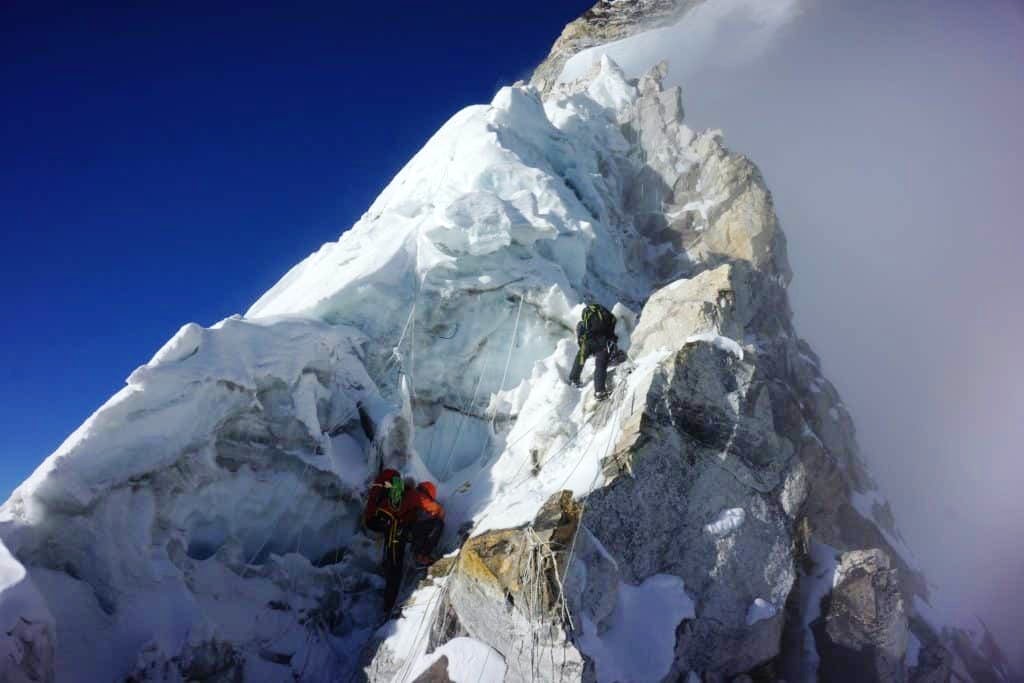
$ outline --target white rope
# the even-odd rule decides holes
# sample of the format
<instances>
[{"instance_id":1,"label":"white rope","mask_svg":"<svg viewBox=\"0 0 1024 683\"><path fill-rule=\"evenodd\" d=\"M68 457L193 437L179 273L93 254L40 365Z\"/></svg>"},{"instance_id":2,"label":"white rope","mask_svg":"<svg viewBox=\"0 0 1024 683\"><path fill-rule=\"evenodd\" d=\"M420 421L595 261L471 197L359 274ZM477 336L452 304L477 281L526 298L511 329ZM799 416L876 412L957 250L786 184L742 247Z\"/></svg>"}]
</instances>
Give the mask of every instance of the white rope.
<instances>
[{"instance_id":1,"label":"white rope","mask_svg":"<svg viewBox=\"0 0 1024 683\"><path fill-rule=\"evenodd\" d=\"M517 337L520 318L524 299L520 296L519 304L515 320L514 327L509 346L504 369L496 397L504 391L504 386L510 364L512 353ZM497 413L497 402L495 401L491 411L490 423L488 431L477 460L481 460L489 445L495 424Z\"/></svg>"},{"instance_id":2,"label":"white rope","mask_svg":"<svg viewBox=\"0 0 1024 683\"><path fill-rule=\"evenodd\" d=\"M393 349L393 355L397 358L399 355L401 346L412 322L414 317L418 301L419 290L417 290L410 312L399 339L396 345Z\"/></svg>"},{"instance_id":3,"label":"white rope","mask_svg":"<svg viewBox=\"0 0 1024 683\"><path fill-rule=\"evenodd\" d=\"M614 435L616 431L614 426L618 421L621 411L622 403L616 408L615 420L611 421L610 431L604 454L598 462L598 466L595 475L588 488L588 495L582 500L576 528L574 532L566 562L565 570L559 581L560 590L570 570L576 547L579 532L583 525L584 516L589 496L597 482L602 472L600 465L607 457L611 449ZM570 618L569 625L571 630L575 630Z\"/></svg>"},{"instance_id":4,"label":"white rope","mask_svg":"<svg viewBox=\"0 0 1024 683\"><path fill-rule=\"evenodd\" d=\"M478 377L472 396L467 402L464 407L450 448L446 460L444 468L441 471L445 479L449 478L452 474L450 466L454 451L459 439L469 411L476 400L485 373L487 368L486 359L485 364Z\"/></svg>"},{"instance_id":5,"label":"white rope","mask_svg":"<svg viewBox=\"0 0 1024 683\"><path fill-rule=\"evenodd\" d=\"M409 346L409 367L408 374L410 382L410 398L412 402L415 402L416 393L415 388L416 384L415 375L415 351L416 345L415 341L416 325L415 315L412 321L409 335L410 339ZM418 303L419 295L422 288L422 280L420 286L417 290L416 301L414 304L414 312Z\"/></svg>"},{"instance_id":6,"label":"white rope","mask_svg":"<svg viewBox=\"0 0 1024 683\"><path fill-rule=\"evenodd\" d=\"M418 653L420 646L425 639L429 638L430 633L434 626L440 607L446 597L450 579L446 577L444 584L434 597L428 601L425 611L429 616L425 614L417 630L417 634L411 646L400 671L401 675L397 678L401 683L405 682L411 675L415 662L418 658Z\"/></svg>"},{"instance_id":7,"label":"white rope","mask_svg":"<svg viewBox=\"0 0 1024 683\"><path fill-rule=\"evenodd\" d=\"M446 578L444 584L428 602L425 611L426 613L421 621L414 639L397 677L398 681L404 683L411 674L421 645L428 638L437 620L441 605L444 603L450 584L450 578ZM581 505L576 527L567 557L565 574L559 576L558 567L554 560L554 554L549 551L553 566L560 605L564 617L568 623L570 630L574 628L565 597L564 581L573 560L577 540L586 506L586 498ZM606 458L615 435L615 427L621 408L621 403L617 408L614 419L609 422L609 435L602 461ZM601 474L600 465L588 490L593 488ZM569 476L573 474L589 449L589 445L581 454L580 459ZM531 669L536 669L535 653L531 651ZM531 613L536 607L528 598L526 607ZM469 538L480 523L478 519L469 532ZM533 596L533 603L539 602L539 593ZM596 433L592 436L591 445L597 437ZM517 312L517 324L513 327L517 330L519 316ZM484 668L481 672L481 678L487 662L485 657ZM534 589L539 591L539 583ZM582 426L576 433L582 432ZM515 332L512 339L514 345ZM521 298L520 303L520 313L522 302ZM568 477L563 484L567 483Z\"/></svg>"},{"instance_id":8,"label":"white rope","mask_svg":"<svg viewBox=\"0 0 1024 683\"><path fill-rule=\"evenodd\" d=\"M277 528L287 512L285 509L276 519L264 541L258 548L246 564L241 575L242 580L246 577L249 568L264 549L269 542ZM302 473L296 482L291 498L294 499L298 495L304 478L310 465L309 461L305 461L305 467Z\"/></svg>"},{"instance_id":9,"label":"white rope","mask_svg":"<svg viewBox=\"0 0 1024 683\"><path fill-rule=\"evenodd\" d=\"M518 330L524 299L522 295L520 297L512 335L500 384L499 385L499 394L504 391L504 386L509 368L513 349L518 335ZM496 404L492 414L491 423L492 429L496 417L497 407Z\"/></svg>"}]
</instances>

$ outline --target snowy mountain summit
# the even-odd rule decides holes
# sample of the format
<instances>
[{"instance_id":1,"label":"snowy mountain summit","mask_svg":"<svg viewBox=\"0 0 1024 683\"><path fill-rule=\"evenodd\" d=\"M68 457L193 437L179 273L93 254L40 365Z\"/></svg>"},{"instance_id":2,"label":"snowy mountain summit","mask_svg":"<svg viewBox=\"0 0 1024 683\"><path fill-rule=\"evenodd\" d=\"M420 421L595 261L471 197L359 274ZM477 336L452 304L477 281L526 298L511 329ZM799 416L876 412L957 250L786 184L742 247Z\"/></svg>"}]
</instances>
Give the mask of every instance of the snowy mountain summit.
<instances>
[{"instance_id":1,"label":"snowy mountain summit","mask_svg":"<svg viewBox=\"0 0 1024 683\"><path fill-rule=\"evenodd\" d=\"M793 329L786 291L791 275L770 194L753 163L725 148L718 132L687 128L679 89L663 87L664 67L632 80L606 57L584 78L547 89L521 84L501 89L490 104L463 109L439 130L350 230L293 268L247 312L206 329L187 324L18 488L0 511L1 680L20 681L678 681L885 681L1006 680L993 645L934 623L927 588L857 451L852 421L814 354ZM397 614L383 611L379 545L358 523L368 485L382 465L437 483L448 516L440 558L424 576L408 570ZM574 326L588 300L613 308L627 361L611 370L609 400L597 402L586 369L582 391L565 381L576 352Z\"/></svg>"}]
</instances>

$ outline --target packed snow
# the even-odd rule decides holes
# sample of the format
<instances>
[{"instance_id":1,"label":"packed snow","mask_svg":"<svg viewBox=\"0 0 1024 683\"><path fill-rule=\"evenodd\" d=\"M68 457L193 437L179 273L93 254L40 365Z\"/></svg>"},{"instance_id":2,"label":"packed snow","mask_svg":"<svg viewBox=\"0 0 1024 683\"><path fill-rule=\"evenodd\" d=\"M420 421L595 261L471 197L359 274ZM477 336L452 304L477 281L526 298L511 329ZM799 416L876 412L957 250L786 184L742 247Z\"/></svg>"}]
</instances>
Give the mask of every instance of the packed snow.
<instances>
[{"instance_id":1,"label":"packed snow","mask_svg":"<svg viewBox=\"0 0 1024 683\"><path fill-rule=\"evenodd\" d=\"M459 637L447 642L429 655L420 658L412 669L410 680L415 680L443 657L447 660L446 670L449 679L454 683L476 683L480 681L503 681L507 667L503 657L491 647L475 639L464 637Z\"/></svg>"},{"instance_id":2,"label":"packed snow","mask_svg":"<svg viewBox=\"0 0 1024 683\"><path fill-rule=\"evenodd\" d=\"M686 593L682 579L673 575L654 575L637 586L621 583L614 612L600 627L584 616L583 634L579 638L581 650L594 660L597 680L601 682L629 681L644 682L661 680L669 671L674 657L676 628L684 618L693 618L695 606Z\"/></svg>"}]
</instances>

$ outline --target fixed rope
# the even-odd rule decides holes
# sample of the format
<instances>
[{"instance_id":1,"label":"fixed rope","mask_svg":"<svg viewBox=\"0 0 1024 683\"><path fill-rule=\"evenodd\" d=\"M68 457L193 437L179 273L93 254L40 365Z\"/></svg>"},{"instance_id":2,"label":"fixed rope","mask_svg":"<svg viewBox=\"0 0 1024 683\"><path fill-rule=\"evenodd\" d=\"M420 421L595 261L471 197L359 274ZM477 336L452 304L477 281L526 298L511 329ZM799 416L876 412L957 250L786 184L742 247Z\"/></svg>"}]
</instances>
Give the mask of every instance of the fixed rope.
<instances>
[{"instance_id":1,"label":"fixed rope","mask_svg":"<svg viewBox=\"0 0 1024 683\"><path fill-rule=\"evenodd\" d=\"M518 330L524 298L521 294L520 297L517 312L507 354L504 368L499 386L495 396L500 395L504 390L504 386L510 364L512 354L518 335ZM497 403L495 402L491 411L491 415L489 424L489 428L477 460L481 460L484 454L489 446L497 415Z\"/></svg>"},{"instance_id":2,"label":"fixed rope","mask_svg":"<svg viewBox=\"0 0 1024 683\"><path fill-rule=\"evenodd\" d=\"M478 377L472 396L466 403L464 407L450 448L444 466L441 471L446 480L452 474L450 467L453 454L459 439L470 409L475 402L485 373L488 366L485 359L485 364Z\"/></svg>"}]
</instances>

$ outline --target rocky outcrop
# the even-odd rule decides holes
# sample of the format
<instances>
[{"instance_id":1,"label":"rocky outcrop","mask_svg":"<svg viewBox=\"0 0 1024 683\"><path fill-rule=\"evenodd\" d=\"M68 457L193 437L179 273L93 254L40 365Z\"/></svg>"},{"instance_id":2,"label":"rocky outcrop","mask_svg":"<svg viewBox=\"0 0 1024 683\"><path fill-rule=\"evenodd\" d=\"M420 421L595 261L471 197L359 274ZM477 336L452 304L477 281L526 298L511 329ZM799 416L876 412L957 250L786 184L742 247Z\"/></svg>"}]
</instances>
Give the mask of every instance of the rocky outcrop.
<instances>
[{"instance_id":1,"label":"rocky outcrop","mask_svg":"<svg viewBox=\"0 0 1024 683\"><path fill-rule=\"evenodd\" d=\"M546 680L556 662L558 674L566 680L580 680L585 662L571 639L571 619L563 583L571 550L575 550L581 507L569 491L563 491L550 499L540 510L532 523L523 528L494 531L475 536L463 544L456 559L436 564L431 573L443 582L429 636L428 652L457 637L468 636L489 644L504 658L508 666L505 680L509 682ZM372 680L390 680L402 667L400 653L390 652L385 644L378 647L367 669ZM443 670L439 659L424 675L424 680L439 680Z\"/></svg>"},{"instance_id":2,"label":"rocky outcrop","mask_svg":"<svg viewBox=\"0 0 1024 683\"><path fill-rule=\"evenodd\" d=\"M535 71L530 82L546 93L555 85L565 63L571 57L584 49L628 37L641 31L673 23L703 0L640 0L632 2L624 2L613 0L601 0L580 17L568 24L555 42L549 55Z\"/></svg>"},{"instance_id":3,"label":"rocky outcrop","mask_svg":"<svg viewBox=\"0 0 1024 683\"><path fill-rule=\"evenodd\" d=\"M764 181L751 161L727 151L716 134L694 134L683 125L678 90L661 88L662 67L638 80L636 105L619 113L618 124L640 151L638 172L624 186L621 220L642 237L643 250L629 254L662 284L649 295L631 335L629 376L599 419L617 421L620 432L603 464L604 484L581 500L578 543L566 560L564 546L552 552L548 566L560 568L526 589L523 566L538 546L531 528L489 532L464 544L449 587L449 618L514 661L527 651L569 662L569 669L510 669L510 680L546 674L611 680L588 640L615 622L623 586L641 586L656 576L677 578L694 610L674 624L674 653L666 677L684 678L692 673L709 680L779 677L788 671L791 679L907 681L906 653L911 599L928 597L923 578L900 556L898 531L860 456L852 420L834 387L824 378L818 358L794 330L785 289L791 277L783 235ZM802 604L794 587L824 580L806 557L812 544L834 549L840 556L831 585L821 587L822 604ZM942 672L946 647L925 648L913 675L931 681ZM557 88L551 97L572 97L584 82ZM676 258L663 260L657 252L660 244ZM605 60L594 74L616 68ZM819 615L811 630L804 625Z\"/></svg>"},{"instance_id":4,"label":"rocky outcrop","mask_svg":"<svg viewBox=\"0 0 1024 683\"><path fill-rule=\"evenodd\" d=\"M904 661L908 639L908 620L897 577L888 556L880 549L844 553L835 574L832 591L827 598L822 618L812 626L821 660L819 675L824 680L843 682L868 680L893 683L906 680Z\"/></svg>"},{"instance_id":5,"label":"rocky outcrop","mask_svg":"<svg viewBox=\"0 0 1024 683\"><path fill-rule=\"evenodd\" d=\"M695 614L678 636L675 665L677 672L696 671L731 676L751 669L777 656L782 628L781 609L793 584L792 522L773 493L782 483L783 473L793 456L792 447L773 432L767 395L757 381L755 366L707 342L689 343L663 360L626 419L624 432L606 469L618 472L610 484L588 497L584 525L613 557L623 579L634 584L658 573L680 576L695 602Z\"/></svg>"},{"instance_id":6,"label":"rocky outcrop","mask_svg":"<svg viewBox=\"0 0 1024 683\"><path fill-rule=\"evenodd\" d=\"M523 529L490 532L471 539L463 545L448 586L447 604L458 624L457 631L491 644L504 656L509 668L506 677L509 682L543 679L550 662L558 662L558 672L568 680L580 679L583 669L583 659L571 641L562 584L567 562L578 529L580 506L566 490L545 504L532 524Z\"/></svg>"}]
</instances>

